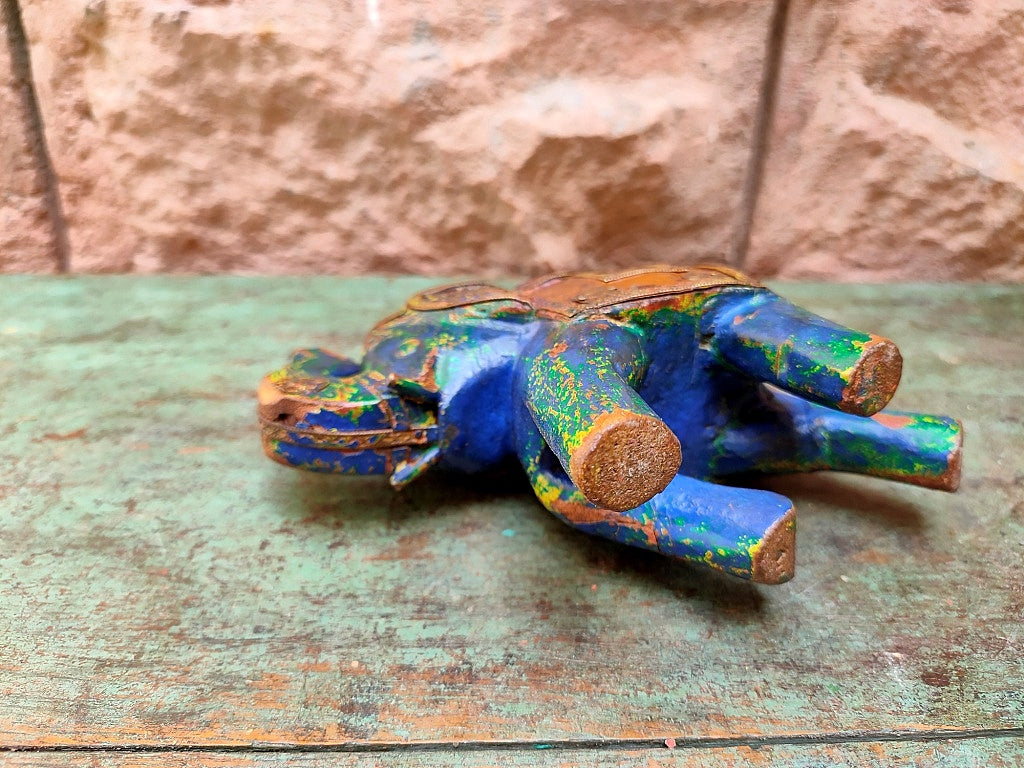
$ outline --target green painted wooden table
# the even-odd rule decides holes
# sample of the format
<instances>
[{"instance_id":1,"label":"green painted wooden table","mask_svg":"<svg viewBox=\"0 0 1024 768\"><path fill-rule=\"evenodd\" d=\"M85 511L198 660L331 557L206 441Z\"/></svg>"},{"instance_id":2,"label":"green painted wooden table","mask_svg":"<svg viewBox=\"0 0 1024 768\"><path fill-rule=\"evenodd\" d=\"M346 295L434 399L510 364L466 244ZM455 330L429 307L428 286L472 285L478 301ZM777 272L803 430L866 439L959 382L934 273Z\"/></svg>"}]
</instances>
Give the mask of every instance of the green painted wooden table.
<instances>
[{"instance_id":1,"label":"green painted wooden table","mask_svg":"<svg viewBox=\"0 0 1024 768\"><path fill-rule=\"evenodd\" d=\"M471 481L430 477L397 496L379 479L306 476L262 458L254 418L254 384L296 345L322 345L355 355L365 329L427 283L420 279L7 277L0 280L0 692L0 760L12 765L126 765L369 766L387 760L392 765L672 765L819 764L1018 765L1024 760L1024 457L1024 287L775 285L782 294L828 317L893 337L905 351L905 377L895 405L958 415L967 427L964 482L955 496L835 474L772 480L768 485L795 498L800 522L797 578L783 587L759 587L577 534L540 509L516 471Z\"/></svg>"}]
</instances>

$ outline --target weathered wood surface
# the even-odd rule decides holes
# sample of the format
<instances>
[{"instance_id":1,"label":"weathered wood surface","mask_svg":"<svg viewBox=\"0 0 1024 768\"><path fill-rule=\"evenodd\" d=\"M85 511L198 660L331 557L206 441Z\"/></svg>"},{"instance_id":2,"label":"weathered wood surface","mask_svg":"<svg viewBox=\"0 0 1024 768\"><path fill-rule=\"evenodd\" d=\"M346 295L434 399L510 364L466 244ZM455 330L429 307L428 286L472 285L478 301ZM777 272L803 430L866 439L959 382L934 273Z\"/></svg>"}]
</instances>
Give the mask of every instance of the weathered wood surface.
<instances>
[{"instance_id":1,"label":"weathered wood surface","mask_svg":"<svg viewBox=\"0 0 1024 768\"><path fill-rule=\"evenodd\" d=\"M324 478L293 472L261 457L254 419L254 383L296 346L317 344L354 354L368 325L427 283L423 280L73 277L0 279L0 666L0 747L137 746L168 751L136 756L45 752L7 755L21 764L120 765L174 764L173 749L184 746L409 744L414 742L523 741L520 751L451 753L437 764L631 764L622 749L565 750L595 740L678 740L692 745L669 753L639 747L637 761L728 766L728 751L810 765L814 755L907 754L920 764L1011 764L1024 753L1024 584L1020 570L1024 545L1024 288L776 285L781 294L835 320L888 335L902 346L907 366L895 406L959 415L968 429L963 487L955 496L870 479L822 475L770 481L797 502L800 524L797 578L783 587L762 588L573 533L539 508L517 471L475 481L429 477L397 497L380 480ZM224 765L374 765L372 755L223 754ZM862 730L871 734L966 732L958 741L830 745ZM778 742L755 751L743 745L761 738ZM547 742L560 748L537 753L528 746ZM825 745L786 744L808 736ZM426 753L402 753L410 766Z\"/></svg>"},{"instance_id":2,"label":"weathered wood surface","mask_svg":"<svg viewBox=\"0 0 1024 768\"><path fill-rule=\"evenodd\" d=\"M1015 768L1021 764L1019 744L1008 738L928 742L874 742L851 744L788 745L761 747L726 747L710 749L668 749L662 746L641 749L565 749L473 750L414 751L358 754L333 752L312 754L198 752L120 753L105 751L85 753L13 753L4 757L4 765L14 768L224 768L372 768L383 765L399 768L525 768L532 765L547 768L736 768L778 766L793 768L844 768L890 768L895 765L934 768Z\"/></svg>"}]
</instances>

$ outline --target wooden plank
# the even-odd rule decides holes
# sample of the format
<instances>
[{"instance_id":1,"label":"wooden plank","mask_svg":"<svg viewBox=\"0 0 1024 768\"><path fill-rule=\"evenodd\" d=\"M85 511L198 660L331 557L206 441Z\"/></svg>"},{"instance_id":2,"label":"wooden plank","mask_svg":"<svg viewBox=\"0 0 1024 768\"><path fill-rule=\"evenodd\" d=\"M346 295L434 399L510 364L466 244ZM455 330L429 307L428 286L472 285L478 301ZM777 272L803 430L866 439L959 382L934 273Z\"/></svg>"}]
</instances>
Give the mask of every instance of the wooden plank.
<instances>
[{"instance_id":1,"label":"wooden plank","mask_svg":"<svg viewBox=\"0 0 1024 768\"><path fill-rule=\"evenodd\" d=\"M15 768L279 768L367 768L386 764L398 768L518 768L522 766L544 766L553 768L735 768L750 766L785 766L789 768L819 768L823 766L867 768L889 768L894 765L911 765L921 768L1015 768L1024 758L1024 744L1018 739L998 738L927 742L876 742L841 744L781 745L755 748L744 746L699 750L659 747L646 749L580 750L576 749L476 751L453 750L374 753L331 753L309 754L197 752L167 752L152 754L101 752L79 753L15 753L4 756L5 765Z\"/></svg>"},{"instance_id":2,"label":"wooden plank","mask_svg":"<svg viewBox=\"0 0 1024 768\"><path fill-rule=\"evenodd\" d=\"M1024 384L1024 289L994 286L780 287L786 296L838 321L891 335L908 358L898 406L953 413L967 422L964 487L954 496L862 478L823 476L771 481L770 486L794 496L800 516L799 571L791 584L765 589L576 534L546 514L530 496L517 470L486 479L428 478L396 496L380 480L309 477L268 462L260 453L254 421L253 385L295 345L321 344L352 355L368 325L426 283L422 280L81 277L68 279L10 277L0 281L0 594L0 745L219 745L596 738L675 739L1019 727L1024 721L1020 565L1024 549Z\"/></svg>"}]
</instances>

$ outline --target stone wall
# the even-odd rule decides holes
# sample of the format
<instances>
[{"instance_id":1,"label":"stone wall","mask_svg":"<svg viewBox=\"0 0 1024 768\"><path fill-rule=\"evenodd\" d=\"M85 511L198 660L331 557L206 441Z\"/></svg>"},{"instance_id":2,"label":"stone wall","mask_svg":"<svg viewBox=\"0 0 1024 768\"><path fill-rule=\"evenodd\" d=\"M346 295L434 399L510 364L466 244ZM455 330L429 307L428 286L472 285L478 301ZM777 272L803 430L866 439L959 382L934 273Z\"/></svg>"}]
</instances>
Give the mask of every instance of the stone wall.
<instances>
[{"instance_id":1,"label":"stone wall","mask_svg":"<svg viewBox=\"0 0 1024 768\"><path fill-rule=\"evenodd\" d=\"M50 270L58 261L51 229L67 231L71 270L284 273L388 272L525 274L577 268L608 269L652 261L731 259L762 275L848 279L1024 278L1024 0L897 2L662 0L635 2L336 0L20 0L35 86L63 211L46 208L22 123L4 99L12 98L7 50L0 61L0 271ZM785 35L771 38L772 19L785 21Z\"/></svg>"},{"instance_id":2,"label":"stone wall","mask_svg":"<svg viewBox=\"0 0 1024 768\"><path fill-rule=\"evenodd\" d=\"M747 264L756 271L795 277L840 275L859 280L916 279L1024 280L1024 0L940 0L936 2L855 2L839 6L820 0L792 0L779 95Z\"/></svg>"}]
</instances>

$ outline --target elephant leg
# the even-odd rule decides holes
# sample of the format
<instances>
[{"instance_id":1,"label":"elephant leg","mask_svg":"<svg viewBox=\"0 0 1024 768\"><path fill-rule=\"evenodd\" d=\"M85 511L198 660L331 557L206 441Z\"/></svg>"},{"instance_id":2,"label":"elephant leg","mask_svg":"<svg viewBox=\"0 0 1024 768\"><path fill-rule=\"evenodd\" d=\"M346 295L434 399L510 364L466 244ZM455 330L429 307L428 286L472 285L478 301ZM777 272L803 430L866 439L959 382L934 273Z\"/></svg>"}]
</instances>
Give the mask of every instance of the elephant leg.
<instances>
[{"instance_id":1,"label":"elephant leg","mask_svg":"<svg viewBox=\"0 0 1024 768\"><path fill-rule=\"evenodd\" d=\"M602 319L571 323L544 340L544 346L524 362L524 396L530 418L570 478L588 500L601 507L616 510L632 509L660 492L675 475L681 463L680 441L633 388L647 367L636 335L611 321Z\"/></svg>"},{"instance_id":2,"label":"elephant leg","mask_svg":"<svg viewBox=\"0 0 1024 768\"><path fill-rule=\"evenodd\" d=\"M956 491L960 479L963 433L961 423L953 418L910 412L884 411L871 417L855 416L810 403L787 393L775 390L765 392L765 406L773 415L772 419L728 428L716 443L712 470L717 476L743 472L788 472L835 470L874 476L946 491Z\"/></svg>"},{"instance_id":3,"label":"elephant leg","mask_svg":"<svg viewBox=\"0 0 1024 768\"><path fill-rule=\"evenodd\" d=\"M543 442L537 437L527 439L520 455L536 495L546 508L567 524L586 533L703 565L761 583L775 584L787 581L793 576L795 563L795 515L791 501L783 496L766 491L724 486L677 474L662 492L631 510L615 511L593 504L575 487L552 456L543 450Z\"/></svg>"},{"instance_id":4,"label":"elephant leg","mask_svg":"<svg viewBox=\"0 0 1024 768\"><path fill-rule=\"evenodd\" d=\"M713 307L703 320L702 329L706 347L722 365L764 382L768 382L808 399L849 413L870 415L882 409L892 397L900 380L903 362L898 349L889 339L849 329L806 311L769 292L750 295L723 294L715 298Z\"/></svg>"}]
</instances>

